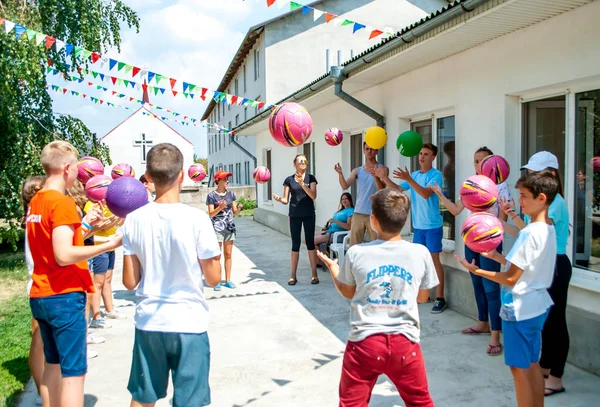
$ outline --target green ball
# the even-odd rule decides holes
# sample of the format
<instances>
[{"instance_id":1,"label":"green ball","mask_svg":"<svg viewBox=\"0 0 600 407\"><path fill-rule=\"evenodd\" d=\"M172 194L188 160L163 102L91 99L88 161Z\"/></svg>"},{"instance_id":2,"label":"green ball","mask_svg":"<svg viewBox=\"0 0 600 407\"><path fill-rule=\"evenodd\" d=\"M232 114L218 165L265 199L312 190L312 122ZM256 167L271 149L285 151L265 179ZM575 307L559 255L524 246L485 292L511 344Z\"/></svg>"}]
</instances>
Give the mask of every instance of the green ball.
<instances>
[{"instance_id":1,"label":"green ball","mask_svg":"<svg viewBox=\"0 0 600 407\"><path fill-rule=\"evenodd\" d=\"M398 136L396 143L397 148L402 155L408 157L413 157L419 154L420 150L422 149L423 143L421 135L414 131L410 130L404 132Z\"/></svg>"}]
</instances>

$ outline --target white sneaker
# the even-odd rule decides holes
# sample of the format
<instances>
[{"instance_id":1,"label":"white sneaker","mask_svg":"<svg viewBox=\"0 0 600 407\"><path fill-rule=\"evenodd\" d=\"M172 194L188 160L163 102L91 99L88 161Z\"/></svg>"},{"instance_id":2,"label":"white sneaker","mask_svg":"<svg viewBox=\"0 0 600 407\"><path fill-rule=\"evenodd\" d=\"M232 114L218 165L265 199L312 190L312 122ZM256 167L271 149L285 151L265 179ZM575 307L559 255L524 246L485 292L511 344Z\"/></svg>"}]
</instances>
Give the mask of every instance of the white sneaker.
<instances>
[{"instance_id":1,"label":"white sneaker","mask_svg":"<svg viewBox=\"0 0 600 407\"><path fill-rule=\"evenodd\" d=\"M97 357L98 356L98 352L94 350L93 350L88 347L87 352L87 359L92 359Z\"/></svg>"},{"instance_id":2,"label":"white sneaker","mask_svg":"<svg viewBox=\"0 0 600 407\"><path fill-rule=\"evenodd\" d=\"M128 318L120 313L119 313L116 309L109 313L104 313L104 317L109 319L113 319L118 320L126 319Z\"/></svg>"},{"instance_id":3,"label":"white sneaker","mask_svg":"<svg viewBox=\"0 0 600 407\"><path fill-rule=\"evenodd\" d=\"M87 336L87 344L100 344L105 342L105 338L103 337L98 336L94 336L90 334L90 335Z\"/></svg>"},{"instance_id":4,"label":"white sneaker","mask_svg":"<svg viewBox=\"0 0 600 407\"><path fill-rule=\"evenodd\" d=\"M112 326L103 319L102 318L100 319L96 319L92 320L89 326L90 328L101 329L111 328Z\"/></svg>"},{"instance_id":5,"label":"white sneaker","mask_svg":"<svg viewBox=\"0 0 600 407\"><path fill-rule=\"evenodd\" d=\"M39 396L36 396L35 403L36 406L41 406L43 405L41 396L37 395Z\"/></svg>"}]
</instances>

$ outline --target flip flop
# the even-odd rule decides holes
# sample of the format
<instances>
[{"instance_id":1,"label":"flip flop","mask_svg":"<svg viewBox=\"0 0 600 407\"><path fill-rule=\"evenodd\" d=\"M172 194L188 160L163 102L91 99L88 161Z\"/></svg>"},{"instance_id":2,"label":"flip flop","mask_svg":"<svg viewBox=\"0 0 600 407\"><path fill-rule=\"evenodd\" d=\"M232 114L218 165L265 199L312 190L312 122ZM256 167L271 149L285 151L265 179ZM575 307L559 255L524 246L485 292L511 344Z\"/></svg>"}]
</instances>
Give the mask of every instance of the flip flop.
<instances>
[{"instance_id":1,"label":"flip flop","mask_svg":"<svg viewBox=\"0 0 600 407\"><path fill-rule=\"evenodd\" d=\"M545 391L550 391L550 393L545 393L544 396L547 397L557 394L562 393L566 391L566 390L564 387L560 389L545 388Z\"/></svg>"},{"instance_id":2,"label":"flip flop","mask_svg":"<svg viewBox=\"0 0 600 407\"><path fill-rule=\"evenodd\" d=\"M292 286L296 285L297 281L297 279L295 278L290 278L287 283L288 285Z\"/></svg>"},{"instance_id":3,"label":"flip flop","mask_svg":"<svg viewBox=\"0 0 600 407\"><path fill-rule=\"evenodd\" d=\"M311 284L319 284L319 278L317 277L312 277L311 280Z\"/></svg>"},{"instance_id":4,"label":"flip flop","mask_svg":"<svg viewBox=\"0 0 600 407\"><path fill-rule=\"evenodd\" d=\"M490 332L488 332L478 331L471 327L468 328L463 330L462 329L461 333L467 335L477 335L490 334Z\"/></svg>"},{"instance_id":5,"label":"flip flop","mask_svg":"<svg viewBox=\"0 0 600 407\"><path fill-rule=\"evenodd\" d=\"M501 355L503 350L503 346L502 344L496 345L490 345L492 344L488 345L487 354L490 356L497 356ZM495 350L498 349L498 351L496 352L491 352Z\"/></svg>"}]
</instances>

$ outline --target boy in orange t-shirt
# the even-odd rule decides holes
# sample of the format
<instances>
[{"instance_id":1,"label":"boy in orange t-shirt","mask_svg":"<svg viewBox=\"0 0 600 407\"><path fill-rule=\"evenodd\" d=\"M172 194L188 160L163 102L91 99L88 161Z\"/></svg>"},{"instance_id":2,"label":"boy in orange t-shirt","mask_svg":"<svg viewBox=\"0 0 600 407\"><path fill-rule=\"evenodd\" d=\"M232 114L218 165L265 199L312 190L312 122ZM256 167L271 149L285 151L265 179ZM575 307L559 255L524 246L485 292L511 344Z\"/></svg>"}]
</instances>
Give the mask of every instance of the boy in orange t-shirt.
<instances>
[{"instance_id":1,"label":"boy in orange t-shirt","mask_svg":"<svg viewBox=\"0 0 600 407\"><path fill-rule=\"evenodd\" d=\"M40 391L44 405L68 407L82 407L84 403L84 381L87 370L86 320L85 316L86 292L94 292L94 286L87 267L87 260L101 253L112 250L121 245L122 237L118 235L102 245L83 246L82 225L88 225L94 217L93 213L82 221L79 217L74 199L65 195L65 190L72 186L77 177L77 150L68 142L57 140L45 146L41 154L41 162L47 177L44 187L31 200L26 219L28 246L33 262L33 284L30 291L30 304L33 316L39 323L47 363L42 378Z\"/></svg>"}]
</instances>

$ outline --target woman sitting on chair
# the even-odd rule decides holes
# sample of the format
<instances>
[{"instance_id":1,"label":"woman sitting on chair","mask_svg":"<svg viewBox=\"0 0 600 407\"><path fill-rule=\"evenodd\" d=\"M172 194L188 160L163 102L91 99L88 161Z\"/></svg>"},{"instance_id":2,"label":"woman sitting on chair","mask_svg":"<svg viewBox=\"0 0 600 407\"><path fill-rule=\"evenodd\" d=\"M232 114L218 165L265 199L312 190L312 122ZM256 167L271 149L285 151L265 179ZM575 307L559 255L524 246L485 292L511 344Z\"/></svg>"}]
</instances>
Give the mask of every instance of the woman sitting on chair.
<instances>
[{"instance_id":1,"label":"woman sitting on chair","mask_svg":"<svg viewBox=\"0 0 600 407\"><path fill-rule=\"evenodd\" d=\"M324 243L328 243L335 232L349 231L351 227L351 221L354 211L354 206L352 196L349 192L344 192L341 196L338 210L327 223L320 234L315 235L315 245L319 245Z\"/></svg>"}]
</instances>

